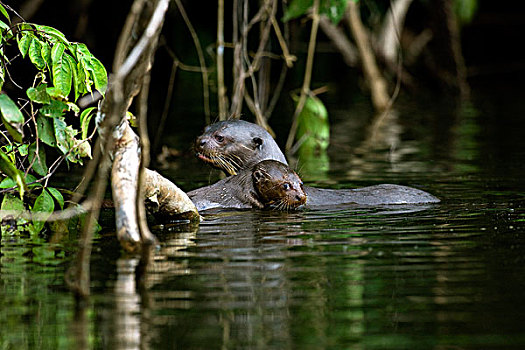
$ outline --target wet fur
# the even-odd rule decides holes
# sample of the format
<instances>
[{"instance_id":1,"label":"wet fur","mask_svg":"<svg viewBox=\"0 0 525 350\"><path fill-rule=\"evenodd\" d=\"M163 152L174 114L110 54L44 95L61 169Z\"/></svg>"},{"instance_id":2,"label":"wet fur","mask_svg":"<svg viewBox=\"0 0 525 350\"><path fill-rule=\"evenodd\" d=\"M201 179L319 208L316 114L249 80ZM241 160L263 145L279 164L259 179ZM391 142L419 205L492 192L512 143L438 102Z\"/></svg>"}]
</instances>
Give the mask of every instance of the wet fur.
<instances>
[{"instance_id":1,"label":"wet fur","mask_svg":"<svg viewBox=\"0 0 525 350\"><path fill-rule=\"evenodd\" d=\"M224 171L228 175L233 175L237 174L239 170L249 168L262 161L268 159L273 159L285 164L287 164L286 159L276 143L269 133L263 128L255 124L239 120L232 120L228 121L223 121L209 125L201 136L196 141L194 148L196 153L199 158L217 168Z\"/></svg>"},{"instance_id":2,"label":"wet fur","mask_svg":"<svg viewBox=\"0 0 525 350\"><path fill-rule=\"evenodd\" d=\"M217 208L247 209L250 208L270 208L280 210L290 210L304 204L306 200L306 194L302 188L302 184L299 177L285 165L279 162L271 160L266 160L255 165L252 169L239 171L237 175L230 176L212 185L204 187L188 192L188 195L194 203L199 211ZM288 192L279 189L282 183L282 179L287 182L296 181ZM266 189L276 189L270 192Z\"/></svg>"},{"instance_id":3,"label":"wet fur","mask_svg":"<svg viewBox=\"0 0 525 350\"><path fill-rule=\"evenodd\" d=\"M234 173L232 169L236 171L250 167L264 159L275 159L287 164L282 153L269 133L255 124L237 120L226 121L210 125L202 136L198 138L198 142L204 138L211 138L213 134L225 130L231 145L236 146L229 148L217 144L209 149L209 153L214 155L215 162L210 158L210 164L230 174ZM306 207L311 207L353 203L361 205L415 204L441 202L438 198L424 191L405 186L385 184L355 189L341 190L321 189L304 186L307 197ZM246 130L254 130L265 146L251 149L245 144L252 139L246 136ZM286 207L286 203L281 202L277 206Z\"/></svg>"}]
</instances>

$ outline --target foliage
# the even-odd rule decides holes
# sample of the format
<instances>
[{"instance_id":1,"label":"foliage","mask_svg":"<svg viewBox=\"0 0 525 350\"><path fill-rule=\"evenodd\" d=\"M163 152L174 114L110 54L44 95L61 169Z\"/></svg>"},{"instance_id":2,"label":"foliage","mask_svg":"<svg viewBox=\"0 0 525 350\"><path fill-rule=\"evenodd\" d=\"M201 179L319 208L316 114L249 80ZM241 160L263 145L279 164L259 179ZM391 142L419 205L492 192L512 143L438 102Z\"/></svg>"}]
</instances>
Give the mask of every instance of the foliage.
<instances>
[{"instance_id":1,"label":"foliage","mask_svg":"<svg viewBox=\"0 0 525 350\"><path fill-rule=\"evenodd\" d=\"M343 16L346 10L347 5L349 1L357 1L355 0L320 0L320 6L319 10L320 14L325 14L335 24L339 23ZM283 19L285 22L292 19L305 15L308 11L313 5L314 0L292 0L285 13Z\"/></svg>"},{"instance_id":2,"label":"foliage","mask_svg":"<svg viewBox=\"0 0 525 350\"><path fill-rule=\"evenodd\" d=\"M308 96L305 103L304 107L298 117L296 138L301 144L300 149L313 153L318 153L327 149L330 137L330 127L328 117L328 113L324 105L320 99L315 96Z\"/></svg>"},{"instance_id":3,"label":"foliage","mask_svg":"<svg viewBox=\"0 0 525 350\"><path fill-rule=\"evenodd\" d=\"M328 170L329 165L326 151L329 145L330 137L330 126L327 109L319 98L313 95L307 97L303 108L297 119L297 129L295 138L299 144L299 148L297 153L301 166L302 174L307 174L311 175L315 174L319 175ZM298 103L299 97L293 96L294 100Z\"/></svg>"},{"instance_id":4,"label":"foliage","mask_svg":"<svg viewBox=\"0 0 525 350\"><path fill-rule=\"evenodd\" d=\"M463 24L470 23L472 20L477 10L478 6L478 0L454 0L454 10L459 20Z\"/></svg>"},{"instance_id":5,"label":"foliage","mask_svg":"<svg viewBox=\"0 0 525 350\"><path fill-rule=\"evenodd\" d=\"M91 156L90 135L89 126L94 107L81 112L77 102L81 96L93 93L95 89L103 94L107 86L107 73L100 61L92 55L85 44L68 41L64 34L53 28L42 25L26 23L12 23L6 8L0 2L0 131L2 138L0 145L0 193L5 193L1 206L1 210L17 210L30 209L34 211L48 214L52 213L56 206L63 207L64 199L58 190L47 186L47 181L62 162L82 164L82 158ZM16 91L7 93L2 90L7 78L11 76L12 63L19 57L30 62L34 68L34 77L32 85L24 87L26 93L15 100ZM35 221L28 224L30 232L39 232L43 227L43 221ZM58 157L50 166L48 161L51 155ZM26 222L18 220L16 231ZM26 191L30 192L32 196L26 196ZM13 195L18 190L18 196ZM3 225L2 231L7 230Z\"/></svg>"}]
</instances>

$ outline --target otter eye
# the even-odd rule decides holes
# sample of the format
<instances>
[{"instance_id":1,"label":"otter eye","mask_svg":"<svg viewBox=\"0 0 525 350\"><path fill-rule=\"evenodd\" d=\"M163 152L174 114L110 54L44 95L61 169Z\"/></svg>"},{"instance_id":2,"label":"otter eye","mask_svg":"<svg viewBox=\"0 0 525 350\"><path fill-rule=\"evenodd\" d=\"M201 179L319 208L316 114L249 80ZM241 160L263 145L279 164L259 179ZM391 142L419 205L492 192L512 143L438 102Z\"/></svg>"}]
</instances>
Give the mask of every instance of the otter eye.
<instances>
[{"instance_id":1,"label":"otter eye","mask_svg":"<svg viewBox=\"0 0 525 350\"><path fill-rule=\"evenodd\" d=\"M263 140L261 138L257 137L256 137L252 139L254 140L253 141L256 147L260 147L263 143Z\"/></svg>"},{"instance_id":2,"label":"otter eye","mask_svg":"<svg viewBox=\"0 0 525 350\"><path fill-rule=\"evenodd\" d=\"M217 142L222 143L224 141L224 137L221 135L214 135L214 139L215 138Z\"/></svg>"},{"instance_id":3,"label":"otter eye","mask_svg":"<svg viewBox=\"0 0 525 350\"><path fill-rule=\"evenodd\" d=\"M290 190L291 187L289 183L284 183L282 186L282 188L286 191Z\"/></svg>"}]
</instances>

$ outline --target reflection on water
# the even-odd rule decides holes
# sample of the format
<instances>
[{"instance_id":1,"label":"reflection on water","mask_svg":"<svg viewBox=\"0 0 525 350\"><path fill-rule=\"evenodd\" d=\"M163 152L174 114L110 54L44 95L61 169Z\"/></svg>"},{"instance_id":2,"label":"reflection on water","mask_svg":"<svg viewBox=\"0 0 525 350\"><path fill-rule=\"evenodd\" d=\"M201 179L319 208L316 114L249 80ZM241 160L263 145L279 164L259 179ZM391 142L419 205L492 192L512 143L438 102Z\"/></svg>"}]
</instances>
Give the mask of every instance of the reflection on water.
<instances>
[{"instance_id":1,"label":"reflection on water","mask_svg":"<svg viewBox=\"0 0 525 350\"><path fill-rule=\"evenodd\" d=\"M264 211L214 212L197 228L167 225L154 228L161 242L144 274L140 258L122 255L111 232L96 238L92 262L92 297L85 307L76 309L73 298L64 287L64 274L71 260L73 242L64 242L50 248L44 239L39 243L24 237L2 237L0 252L0 348L13 349L169 348L186 349L344 349L520 349L525 347L524 307L525 273L525 167L521 128L508 129L485 111L460 111L444 119L447 135L432 134L432 128L419 127L417 112L402 109L394 121L399 125L395 150L380 144L365 151L341 152L363 144L363 139L344 139L343 133L333 132L336 141L329 152L331 170L311 179L327 186L344 187L390 182L415 186L436 194L444 200L436 205L416 206L364 207L349 206L287 213ZM502 144L493 140L502 127L506 130ZM351 124L344 124L350 135L355 132ZM210 172L203 172L200 179L207 182ZM437 107L427 113L443 114Z\"/></svg>"}]
</instances>

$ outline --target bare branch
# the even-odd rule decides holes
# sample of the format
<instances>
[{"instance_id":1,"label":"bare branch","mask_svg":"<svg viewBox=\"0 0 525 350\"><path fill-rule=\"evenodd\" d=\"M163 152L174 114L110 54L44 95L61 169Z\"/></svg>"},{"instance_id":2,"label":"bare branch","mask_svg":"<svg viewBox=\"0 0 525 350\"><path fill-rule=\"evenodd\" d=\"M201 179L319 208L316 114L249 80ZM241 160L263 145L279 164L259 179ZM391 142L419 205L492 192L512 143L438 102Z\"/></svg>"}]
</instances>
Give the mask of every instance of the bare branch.
<instances>
[{"instance_id":1,"label":"bare branch","mask_svg":"<svg viewBox=\"0 0 525 350\"><path fill-rule=\"evenodd\" d=\"M405 18L409 7L413 0L393 0L384 20L377 42L377 49L386 61L391 62L395 62L400 44L400 38L404 23Z\"/></svg>"},{"instance_id":2,"label":"bare branch","mask_svg":"<svg viewBox=\"0 0 525 350\"><path fill-rule=\"evenodd\" d=\"M207 124L210 122L210 116L209 87L208 77L207 72L206 65L203 52L200 43L199 39L192 25L180 0L175 0L180 13L189 30L196 49L199 61L202 71L203 96L204 100L204 111Z\"/></svg>"},{"instance_id":3,"label":"bare branch","mask_svg":"<svg viewBox=\"0 0 525 350\"><path fill-rule=\"evenodd\" d=\"M242 28L240 29L242 34L240 40L238 37L238 33L234 33L234 53L233 57L234 59L233 70L234 86L231 100L230 113L233 117L238 118L241 112L245 86L245 64L243 57L244 46L246 45L248 29L247 31L248 15L248 0L243 0L242 13L243 13L242 20ZM239 9L234 7L234 22L239 17L235 14ZM236 27L238 27L237 23Z\"/></svg>"},{"instance_id":4,"label":"bare branch","mask_svg":"<svg viewBox=\"0 0 525 350\"><path fill-rule=\"evenodd\" d=\"M282 34L278 23L274 15L271 19L274 30L274 31L277 37L282 50L284 59L288 68L290 68L293 66L293 62L295 62L297 58L293 55L291 55L289 51L285 40Z\"/></svg>"},{"instance_id":5,"label":"bare branch","mask_svg":"<svg viewBox=\"0 0 525 350\"><path fill-rule=\"evenodd\" d=\"M144 5L143 0L136 0L126 22L125 29L120 38L118 46L120 50L116 53L114 65L116 72L111 78L111 83L96 118L100 137L104 142L104 154L99 165L94 189L90 198L96 203L100 203L107 185L107 175L110 166L109 157L112 153L116 141L126 135L126 126L125 113L132 99L138 92L143 77L150 68L152 58L169 1L165 0L159 0L156 4L147 26L136 44L130 51L133 24ZM88 213L88 219L82 235L80 244L81 248L78 253L76 266L71 270L75 277L70 286L79 297L85 297L89 295L89 261L91 250L92 238L95 221L99 214L99 207L97 204L94 209ZM128 212L118 212L124 217L117 217L117 231L120 223L139 222L136 216L127 216ZM135 200L132 195L122 198L127 208L130 204L135 209ZM132 249L134 248L135 237L136 232L128 232L124 237L131 237L129 242ZM121 241L124 247L127 248L127 241ZM136 197L136 186L133 191ZM137 214L133 210L131 214ZM134 156L138 157L137 151Z\"/></svg>"},{"instance_id":6,"label":"bare branch","mask_svg":"<svg viewBox=\"0 0 525 350\"><path fill-rule=\"evenodd\" d=\"M217 33L217 69L218 91L218 96L219 116L220 120L226 119L227 102L226 101L226 91L224 79L224 12L224 0L219 0L218 3ZM234 5L234 13L236 12L235 3Z\"/></svg>"},{"instance_id":7,"label":"bare branch","mask_svg":"<svg viewBox=\"0 0 525 350\"><path fill-rule=\"evenodd\" d=\"M165 124L168 117L169 109L172 99L175 78L178 68L178 62L174 60L172 64L172 67L169 80L164 104L161 116L159 121L157 130L155 134L154 140L153 147L154 152L159 149L161 137L163 133Z\"/></svg>"},{"instance_id":8,"label":"bare branch","mask_svg":"<svg viewBox=\"0 0 525 350\"><path fill-rule=\"evenodd\" d=\"M356 67L359 61L359 57L357 52L357 48L348 39L346 35L342 29L336 26L323 14L320 19L320 26L323 31L327 37L331 40L334 45L339 51L343 57L344 62L349 66L352 67Z\"/></svg>"},{"instance_id":9,"label":"bare branch","mask_svg":"<svg viewBox=\"0 0 525 350\"><path fill-rule=\"evenodd\" d=\"M299 100L294 113L292 123L287 140L285 149L288 154L292 149L297 129L297 120L299 115L304 107L307 97L310 92L310 85L313 68L313 63L315 51L317 34L320 20L319 11L319 0L314 0L312 18L312 25L309 42L305 74Z\"/></svg>"},{"instance_id":10,"label":"bare branch","mask_svg":"<svg viewBox=\"0 0 525 350\"><path fill-rule=\"evenodd\" d=\"M350 28L355 40L361 57L362 67L367 81L370 86L372 101L374 108L378 111L383 111L389 105L389 97L387 91L387 85L378 68L376 62L375 57L370 44L370 40L360 18L360 14L358 5L355 1L350 1L347 8L347 12L349 19Z\"/></svg>"}]
</instances>

